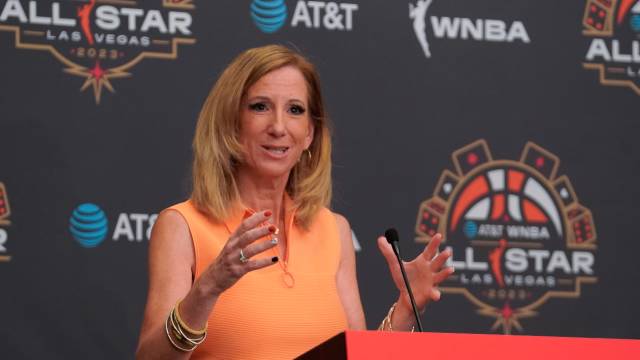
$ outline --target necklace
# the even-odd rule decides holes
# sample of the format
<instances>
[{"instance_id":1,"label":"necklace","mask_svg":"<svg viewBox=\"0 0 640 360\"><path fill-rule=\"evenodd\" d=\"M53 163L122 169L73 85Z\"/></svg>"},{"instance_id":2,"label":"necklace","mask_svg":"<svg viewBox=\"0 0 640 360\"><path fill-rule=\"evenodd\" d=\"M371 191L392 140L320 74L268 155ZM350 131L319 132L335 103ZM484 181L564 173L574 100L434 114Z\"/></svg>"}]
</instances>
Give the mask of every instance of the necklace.
<instances>
[{"instance_id":1,"label":"necklace","mask_svg":"<svg viewBox=\"0 0 640 360\"><path fill-rule=\"evenodd\" d=\"M284 252L283 257L278 263L282 271L282 278L285 285L289 288L293 288L295 284L295 279L291 273L288 269L288 265L290 244L286 244L286 248ZM280 232L278 226L276 226L276 232L270 236L270 241L273 243L277 243L281 240L278 236ZM272 250L277 255L279 255L276 247L272 248ZM283 221L284 229L286 229L286 221ZM286 239L286 232L285 237Z\"/></svg>"}]
</instances>

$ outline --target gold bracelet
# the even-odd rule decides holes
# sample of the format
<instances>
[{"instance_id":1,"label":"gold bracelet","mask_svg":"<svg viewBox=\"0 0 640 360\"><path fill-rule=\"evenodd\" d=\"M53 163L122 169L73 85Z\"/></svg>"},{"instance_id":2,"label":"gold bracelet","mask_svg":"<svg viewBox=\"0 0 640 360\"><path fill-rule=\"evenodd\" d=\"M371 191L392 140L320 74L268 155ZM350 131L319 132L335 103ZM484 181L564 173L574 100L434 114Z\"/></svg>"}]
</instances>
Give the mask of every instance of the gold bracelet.
<instances>
[{"instance_id":1,"label":"gold bracelet","mask_svg":"<svg viewBox=\"0 0 640 360\"><path fill-rule=\"evenodd\" d=\"M201 335L195 338L191 338L191 335L187 335L178 322L176 318L176 312L175 307L170 314L171 325L173 330L173 333L177 339L185 345L190 346L194 348L202 343L206 338L207 333L206 331Z\"/></svg>"},{"instance_id":2,"label":"gold bracelet","mask_svg":"<svg viewBox=\"0 0 640 360\"><path fill-rule=\"evenodd\" d=\"M180 300L170 312L165 322L165 331L168 338L173 347L181 351L186 352L192 351L206 339L207 334L208 322L203 330L198 331L191 328L185 324L180 317L178 308L180 304ZM171 323L171 334L169 328L169 323Z\"/></svg>"},{"instance_id":3,"label":"gold bracelet","mask_svg":"<svg viewBox=\"0 0 640 360\"><path fill-rule=\"evenodd\" d=\"M184 352L189 352L195 350L195 345L191 348L187 349L180 346L173 340L169 332L169 328L168 324L170 320L171 314L170 314L165 322L165 329L167 337L169 341L174 348Z\"/></svg>"},{"instance_id":4,"label":"gold bracelet","mask_svg":"<svg viewBox=\"0 0 640 360\"><path fill-rule=\"evenodd\" d=\"M391 323L391 316L393 313L395 309L397 303L394 303L391 307L386 316L383 320L378 329L378 330L383 331L393 331L393 329ZM387 327L388 324L388 330L385 330Z\"/></svg>"},{"instance_id":5,"label":"gold bracelet","mask_svg":"<svg viewBox=\"0 0 640 360\"><path fill-rule=\"evenodd\" d=\"M206 323L204 328L201 330L195 330L189 327L181 318L179 312L179 305L181 304L181 300L178 302L174 308L175 317L180 325L180 327L190 334L196 336L200 336L206 333L206 331L208 327L208 322Z\"/></svg>"},{"instance_id":6,"label":"gold bracelet","mask_svg":"<svg viewBox=\"0 0 640 360\"><path fill-rule=\"evenodd\" d=\"M379 327L378 328L379 331L387 331L391 332L394 331L392 325L391 321L391 317L393 314L395 310L397 303L396 301L391 307L387 315L383 320ZM411 330L412 334L414 332L415 328L415 326L413 326ZM388 327L388 331L384 329Z\"/></svg>"}]
</instances>

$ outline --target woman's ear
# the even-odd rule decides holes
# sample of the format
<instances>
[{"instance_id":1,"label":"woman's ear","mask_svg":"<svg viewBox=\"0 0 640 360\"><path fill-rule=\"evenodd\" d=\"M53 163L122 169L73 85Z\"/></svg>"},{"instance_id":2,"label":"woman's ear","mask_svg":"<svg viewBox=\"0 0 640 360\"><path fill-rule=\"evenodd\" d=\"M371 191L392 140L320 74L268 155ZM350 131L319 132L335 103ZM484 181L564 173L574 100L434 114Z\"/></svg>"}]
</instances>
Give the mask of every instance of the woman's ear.
<instances>
[{"instance_id":1,"label":"woman's ear","mask_svg":"<svg viewBox=\"0 0 640 360\"><path fill-rule=\"evenodd\" d=\"M309 128L307 136L305 138L305 150L309 149L314 137L314 130L315 132L313 121L310 121L309 124Z\"/></svg>"}]
</instances>

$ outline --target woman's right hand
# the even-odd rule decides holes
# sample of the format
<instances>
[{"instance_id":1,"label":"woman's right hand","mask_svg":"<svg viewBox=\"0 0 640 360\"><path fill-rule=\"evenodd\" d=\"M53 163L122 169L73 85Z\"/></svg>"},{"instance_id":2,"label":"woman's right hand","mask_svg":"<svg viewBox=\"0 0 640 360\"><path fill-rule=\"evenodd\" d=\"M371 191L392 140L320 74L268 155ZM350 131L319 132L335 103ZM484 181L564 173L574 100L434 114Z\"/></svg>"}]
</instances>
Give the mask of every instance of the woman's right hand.
<instances>
[{"instance_id":1,"label":"woman's right hand","mask_svg":"<svg viewBox=\"0 0 640 360\"><path fill-rule=\"evenodd\" d=\"M243 276L249 272L273 265L278 261L278 257L272 257L257 259L251 259L252 257L276 246L278 242L266 241L253 243L257 240L267 235L276 233L277 229L274 225L260 226L271 217L271 210L257 212L245 219L230 237L215 260L209 265L200 278L201 285L205 287L211 295L217 296L232 286Z\"/></svg>"}]
</instances>

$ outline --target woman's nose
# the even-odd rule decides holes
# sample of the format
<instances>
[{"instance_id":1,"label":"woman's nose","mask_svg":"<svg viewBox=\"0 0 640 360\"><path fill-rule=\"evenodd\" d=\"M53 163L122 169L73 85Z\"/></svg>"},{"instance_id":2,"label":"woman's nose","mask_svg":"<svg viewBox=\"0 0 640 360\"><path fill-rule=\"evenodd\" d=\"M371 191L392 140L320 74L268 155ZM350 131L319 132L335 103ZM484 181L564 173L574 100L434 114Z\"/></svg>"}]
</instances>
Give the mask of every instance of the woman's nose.
<instances>
[{"instance_id":1,"label":"woman's nose","mask_svg":"<svg viewBox=\"0 0 640 360\"><path fill-rule=\"evenodd\" d=\"M275 111L271 122L268 130L270 135L278 137L284 136L285 132L285 115L283 111Z\"/></svg>"}]
</instances>

